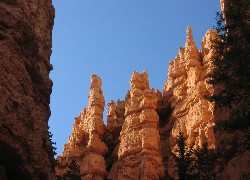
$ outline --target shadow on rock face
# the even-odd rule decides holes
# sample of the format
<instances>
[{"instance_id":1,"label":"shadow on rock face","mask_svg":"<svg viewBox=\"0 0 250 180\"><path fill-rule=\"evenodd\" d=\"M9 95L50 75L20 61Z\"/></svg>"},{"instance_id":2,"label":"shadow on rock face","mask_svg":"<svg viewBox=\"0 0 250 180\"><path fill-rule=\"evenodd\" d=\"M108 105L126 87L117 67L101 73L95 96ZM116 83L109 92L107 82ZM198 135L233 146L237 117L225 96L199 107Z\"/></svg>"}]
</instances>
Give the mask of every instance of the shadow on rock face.
<instances>
[{"instance_id":1,"label":"shadow on rock face","mask_svg":"<svg viewBox=\"0 0 250 180\"><path fill-rule=\"evenodd\" d=\"M31 177L26 172L27 170L21 168L22 166L22 161L20 156L15 149L12 148L8 145L6 143L0 142L0 177L4 179L3 180L26 180L31 179Z\"/></svg>"}]
</instances>

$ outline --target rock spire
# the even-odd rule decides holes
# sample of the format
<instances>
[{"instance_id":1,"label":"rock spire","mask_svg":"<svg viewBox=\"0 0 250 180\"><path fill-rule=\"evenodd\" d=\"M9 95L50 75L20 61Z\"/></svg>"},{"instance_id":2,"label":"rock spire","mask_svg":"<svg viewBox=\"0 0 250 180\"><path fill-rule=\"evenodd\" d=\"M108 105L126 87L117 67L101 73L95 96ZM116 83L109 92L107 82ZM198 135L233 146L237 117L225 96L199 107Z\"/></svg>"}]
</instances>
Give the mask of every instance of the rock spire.
<instances>
[{"instance_id":1,"label":"rock spire","mask_svg":"<svg viewBox=\"0 0 250 180\"><path fill-rule=\"evenodd\" d=\"M200 60L201 60L200 54L194 41L191 27L189 26L188 25L186 32L186 40L184 52L184 56L186 61L187 61L187 65L192 66L198 66L200 64Z\"/></svg>"},{"instance_id":2,"label":"rock spire","mask_svg":"<svg viewBox=\"0 0 250 180\"><path fill-rule=\"evenodd\" d=\"M68 144L65 144L64 149L63 155L58 157L59 164L56 170L58 175L61 175L65 172L68 165L72 159L76 160L80 167L80 173L83 179L89 180L94 179L103 179L106 174L106 164L103 156L107 151L107 147L103 141L103 137L105 130L105 126L103 121L104 99L103 93L101 87L102 83L100 78L96 75L91 75L91 83L90 90L88 98L89 100L88 107L83 110L79 117L75 118L75 122L72 129Z\"/></svg>"},{"instance_id":3,"label":"rock spire","mask_svg":"<svg viewBox=\"0 0 250 180\"><path fill-rule=\"evenodd\" d=\"M125 102L125 120L123 124L122 129L120 133L120 143L118 153L118 161L114 163L108 176L108 179L159 179L164 176L164 170L161 157L160 150L160 138L158 128L159 122L159 118L155 110L157 105L158 100L155 89L149 89L148 73L143 71L142 75L135 71L132 76L130 80L130 86L131 88L128 92Z\"/></svg>"},{"instance_id":4,"label":"rock spire","mask_svg":"<svg viewBox=\"0 0 250 180\"><path fill-rule=\"evenodd\" d=\"M190 26L187 29L187 36L185 48L180 48L179 52L175 59L169 64L168 79L164 87L163 93L163 97L165 104L169 105L172 110L168 120L169 122L162 129L171 127L171 130L167 136L170 136L169 143L170 143L169 147L172 148L176 145L175 139L181 129L187 139L187 144L195 144L195 147L201 146L203 143L208 142L210 148L215 148L216 146L215 138L213 130L214 122L214 104L210 102L205 98L214 91L211 85L207 83L208 75L212 72L211 61L212 52L211 51L212 39L216 37L216 33L209 29L202 43L203 50L199 52L193 40L192 32ZM173 173L171 166L168 166L170 175Z\"/></svg>"},{"instance_id":5,"label":"rock spire","mask_svg":"<svg viewBox=\"0 0 250 180\"><path fill-rule=\"evenodd\" d=\"M214 40L216 40L218 34L210 29L206 33L205 37L202 40L202 50L198 50L194 41L191 28L188 26L185 47L179 49L178 55L169 63L168 78L163 90L163 94L157 90L151 89L149 83L147 72L139 73L135 71L130 80L130 90L128 91L124 101L111 101L108 105L107 126L103 125L102 116L104 104L104 100L101 88L101 80L97 76L93 75L89 96L89 107L84 109L80 116L76 118L68 144L66 145L62 156L58 158L61 165L57 167L57 172L62 173L71 159L75 159L81 167L81 174L83 179L106 179L113 180L132 179L139 180L154 179L156 180L168 177L177 177L174 167L174 163L169 154L176 146L176 139L180 129L183 133L188 145L194 144L194 148L201 146L207 141L209 148L225 147L219 144L227 144L222 142L226 138L225 134L215 134L214 127L216 122L216 108L215 104L208 101L206 97L212 94L215 90L213 86L207 83L208 77L213 71L212 62L212 58L216 52L212 48ZM241 177L242 171L249 172L249 168L245 167L249 157L249 152L245 150L244 154L238 156L231 159L223 172L217 175L220 179L228 179L228 177ZM232 167L237 167L233 171Z\"/></svg>"}]
</instances>

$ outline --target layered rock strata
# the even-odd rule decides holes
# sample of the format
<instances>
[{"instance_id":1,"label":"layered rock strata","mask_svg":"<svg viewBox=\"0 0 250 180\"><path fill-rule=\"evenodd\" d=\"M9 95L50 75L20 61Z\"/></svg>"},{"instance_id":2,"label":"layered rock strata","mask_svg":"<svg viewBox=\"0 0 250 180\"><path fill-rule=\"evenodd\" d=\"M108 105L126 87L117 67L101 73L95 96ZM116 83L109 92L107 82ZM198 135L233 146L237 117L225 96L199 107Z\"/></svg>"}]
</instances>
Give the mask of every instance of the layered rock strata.
<instances>
[{"instance_id":1,"label":"layered rock strata","mask_svg":"<svg viewBox=\"0 0 250 180\"><path fill-rule=\"evenodd\" d=\"M186 32L187 32L185 48L180 48L177 57L169 64L168 79L164 87L163 94L163 104L170 107L168 107L171 112L168 117L165 118L165 121L169 121L161 129L161 135L163 136L170 137L168 141L163 142L162 147L166 147L172 149L176 144L175 140L179 132L182 131L187 140L187 144L194 144L196 148L204 143L207 142L210 148L215 148L216 144L213 130L214 124L214 105L205 98L213 93L213 87L207 83L208 75L212 72L211 57L213 53L211 49L213 39L216 37L216 33L209 29L202 41L202 51L198 50L193 39L192 31L190 27L188 27ZM166 164L164 168L168 168L170 174L173 174L173 170L170 165ZM164 158L168 159L167 154L165 154Z\"/></svg>"},{"instance_id":2,"label":"layered rock strata","mask_svg":"<svg viewBox=\"0 0 250 180\"><path fill-rule=\"evenodd\" d=\"M0 84L0 170L0 177L8 179L55 179L53 172L54 160L51 145L49 141L48 122L50 111L49 107L52 82L49 77L49 73L52 68L50 60L52 41L52 29L54 18L54 10L51 0L35 0L31 1L25 0L20 1L14 0L4 0L0 2Z\"/></svg>"},{"instance_id":3,"label":"layered rock strata","mask_svg":"<svg viewBox=\"0 0 250 180\"><path fill-rule=\"evenodd\" d=\"M125 111L125 101L122 101L118 100L116 104L114 101L111 101L108 105L107 125L106 127L104 140L108 147L108 152L105 157L106 161L107 171L111 171L110 170L114 162L116 162L118 159L118 152L120 144L120 140L119 138L123 123L124 123L125 117L124 115Z\"/></svg>"},{"instance_id":4,"label":"layered rock strata","mask_svg":"<svg viewBox=\"0 0 250 180\"><path fill-rule=\"evenodd\" d=\"M142 74L140 74L135 71L132 76L130 80L130 85L131 89L129 90L125 100L125 120L123 124L122 129L120 133L120 143L118 153L118 161L114 163L108 176L108 179L159 179L164 176L164 170L161 157L160 150L160 139L158 127L159 125L159 118L156 112L158 98L157 94L155 90L149 88L148 74L145 72Z\"/></svg>"},{"instance_id":5,"label":"layered rock strata","mask_svg":"<svg viewBox=\"0 0 250 180\"><path fill-rule=\"evenodd\" d=\"M108 107L107 124L107 129L108 129L113 132L118 131L120 131L124 122L125 118L124 116L125 112L125 101L118 100L116 104L113 100L109 103L108 102Z\"/></svg>"},{"instance_id":6,"label":"layered rock strata","mask_svg":"<svg viewBox=\"0 0 250 180\"><path fill-rule=\"evenodd\" d=\"M193 144L201 146L204 142L208 142L210 148L215 147L215 141L212 129L214 125L214 104L210 102L205 98L214 91L211 85L207 83L208 76L212 71L211 63L210 60L212 52L210 50L211 42L215 34L212 30L209 30L202 42L202 51L198 51L193 39L191 28L188 26L185 48L180 48L177 57L170 63L168 73L168 80L164 87L163 97L170 105L173 110L171 116L173 122L174 120L170 141L175 144L174 140L177 135L179 130L183 132L186 137L189 144Z\"/></svg>"},{"instance_id":7,"label":"layered rock strata","mask_svg":"<svg viewBox=\"0 0 250 180\"><path fill-rule=\"evenodd\" d=\"M105 126L103 122L104 98L101 86L102 83L99 77L95 75L91 75L91 85L89 95L88 97L89 101L88 107L83 110L79 117L75 118L75 122L72 129L68 144L65 144L63 154L57 158L59 163L58 167L56 169L58 175L62 175L67 169L67 167L72 159L75 159L80 166L80 173L83 180L93 179L97 180L99 179L103 179L106 174L106 167L105 160L103 155L107 152L107 147L103 141L103 137L105 130Z\"/></svg>"},{"instance_id":8,"label":"layered rock strata","mask_svg":"<svg viewBox=\"0 0 250 180\"><path fill-rule=\"evenodd\" d=\"M177 57L169 64L168 79L163 90L163 95L158 91L149 88L148 76L146 72L140 74L136 72L132 75L130 82L131 89L128 92L124 101L119 101L116 103L112 100L108 105L108 111L107 126L105 127L104 142L108 147L108 151L105 156L107 168L107 173L105 178L113 180L118 179L157 179L166 178L170 176L176 178L177 176L174 171L174 163L171 159L169 154L176 146L175 140L180 130L182 131L189 145L194 144L194 149L206 142L208 143L209 148L216 148L217 152L229 151L225 153L230 153L233 148L233 143L245 141L243 133L238 131L232 135L225 132L218 132L214 133L213 128L221 119L227 119L230 113L216 106L216 104L209 102L206 97L212 95L216 89L208 83L209 75L213 72L212 59L216 52L212 48L214 40L218 37L216 31L208 30L205 36L202 40L202 49L198 50L194 41L191 28L187 27L187 32L185 48L180 48ZM220 157L216 163L216 178L221 179L246 179L250 177L249 162L249 150L246 150L248 140L245 147L241 147L237 146L237 148L243 148L242 153L233 155L237 157L228 157L227 162ZM222 9L226 9L226 4L221 0ZM78 154L73 158L78 159L83 156ZM83 150L77 150L78 153ZM72 133L72 140L74 136Z\"/></svg>"},{"instance_id":9,"label":"layered rock strata","mask_svg":"<svg viewBox=\"0 0 250 180\"><path fill-rule=\"evenodd\" d=\"M214 93L214 87L207 83L209 76L213 70L211 59L215 53L212 47L214 39L217 38L217 33L209 29L202 41L202 48L199 52L194 42L191 28L188 27L185 47L179 49L179 53L169 66L168 79L164 87L163 96L158 90L150 89L149 86L148 76L146 72L140 74L135 71L131 78L130 83L131 88L128 92L124 101L119 101L116 103L112 100L108 105L108 109L107 126L102 125L102 133L98 133L108 147L108 151L104 148L98 155L105 155L105 163L103 156L101 156L103 166L95 163L96 167L107 167L107 173L103 173L97 178L116 179L159 179L169 177L167 176L177 177L173 168L174 163L169 156L170 153L176 145L175 139L179 132L182 131L189 145L194 144L195 149L207 141L209 148L220 148L227 149L228 145L227 141L231 138L225 134L215 134L213 128L217 122L216 112L219 111L214 104L208 101L206 97ZM76 159L81 167L81 174L86 168L85 164L95 157L87 155L86 147L89 145L89 125L84 123L89 110L85 109L80 117L76 118L72 133L69 142L66 146L62 157L59 158L60 162L66 167L70 159ZM245 151L244 153L230 160L224 170L217 174L218 178L223 179L241 178L249 173L249 169L246 164L249 162L249 152ZM99 95L96 91L90 99L91 102L99 101ZM219 160L216 167L216 171L221 166L226 165L224 161ZM90 176L85 173L82 178L96 179L94 176ZM242 137L241 132L232 137ZM101 149L102 145L97 145ZM58 170L62 170L62 165ZM164 171L168 173L164 176Z\"/></svg>"}]
</instances>

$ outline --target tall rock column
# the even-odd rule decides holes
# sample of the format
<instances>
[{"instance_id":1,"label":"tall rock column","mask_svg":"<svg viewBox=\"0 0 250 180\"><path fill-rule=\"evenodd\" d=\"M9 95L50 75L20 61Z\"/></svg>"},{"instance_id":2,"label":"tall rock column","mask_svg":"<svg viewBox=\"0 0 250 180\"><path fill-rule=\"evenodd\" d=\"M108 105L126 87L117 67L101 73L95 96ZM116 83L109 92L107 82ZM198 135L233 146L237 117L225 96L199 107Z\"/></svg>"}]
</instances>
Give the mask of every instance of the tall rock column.
<instances>
[{"instance_id":1,"label":"tall rock column","mask_svg":"<svg viewBox=\"0 0 250 180\"><path fill-rule=\"evenodd\" d=\"M116 104L113 100L109 103L108 104L108 110L107 123L104 139L105 142L108 147L108 152L105 157L106 159L106 164L108 173L109 172L114 162L116 162L118 159L118 152L120 144L120 140L119 137L122 127L123 123L125 119L124 115L125 111L125 101L122 101L118 100Z\"/></svg>"},{"instance_id":2,"label":"tall rock column","mask_svg":"<svg viewBox=\"0 0 250 180\"><path fill-rule=\"evenodd\" d=\"M130 85L131 89L128 93L126 98L125 109L125 118L120 135L120 144L118 154L118 161L114 163L110 172L108 179L135 179L133 180L159 179L164 176L164 170L162 162L162 158L160 152L160 139L158 127L159 125L159 118L156 112L156 108L158 100L156 92L154 89L150 89L149 86L148 76L147 72L140 74L135 71L132 76L130 81Z\"/></svg>"},{"instance_id":3,"label":"tall rock column","mask_svg":"<svg viewBox=\"0 0 250 180\"><path fill-rule=\"evenodd\" d=\"M59 163L60 164L56 167L56 171L59 176L66 172L68 166L71 160L76 160L80 167L80 172L82 179L87 180L102 180L106 174L106 167L105 160L103 155L107 152L107 147L103 141L103 137L105 129L105 126L103 120L103 112L105 103L103 93L101 87L102 82L100 78L96 75L91 75L91 85L89 95L88 97L89 101L88 107L83 110L79 117L75 118L75 123L72 129L72 133L70 136L68 144L65 144L63 154L57 158Z\"/></svg>"},{"instance_id":4,"label":"tall rock column","mask_svg":"<svg viewBox=\"0 0 250 180\"><path fill-rule=\"evenodd\" d=\"M215 141L212 128L214 125L214 117L213 113L214 109L214 104L210 102L205 98L214 91L211 85L207 83L208 75L212 72L211 63L211 40L215 37L214 33L211 29L207 32L202 44L203 50L199 52L194 42L191 29L192 28L188 27L185 48L180 48L179 53L175 59L169 64L168 80L164 88L164 95L163 97L168 104L169 102L173 110L171 115L172 117L173 127L170 141L172 142L172 147L175 143L174 139L177 136L180 129L187 138L188 143L202 146L201 145L206 141L209 143L209 147L215 147Z\"/></svg>"},{"instance_id":5,"label":"tall rock column","mask_svg":"<svg viewBox=\"0 0 250 180\"><path fill-rule=\"evenodd\" d=\"M102 83L99 77L95 75L92 75L91 80L91 86L89 96L89 102L87 111L85 119L81 125L80 125L84 131L88 133L89 139L84 156L81 167L81 174L84 180L102 180L106 174L106 167L105 160L103 156L107 151L107 148L103 141L102 141L104 133L103 112L105 103L103 93L101 89L101 85Z\"/></svg>"},{"instance_id":6,"label":"tall rock column","mask_svg":"<svg viewBox=\"0 0 250 180\"><path fill-rule=\"evenodd\" d=\"M180 130L183 132L188 144L194 144L196 148L204 143L207 142L210 148L216 148L215 136L213 130L214 124L214 104L208 101L205 97L212 94L214 89L211 85L207 83L208 77L212 72L211 57L214 52L211 51L212 41L216 36L214 31L209 30L202 42L202 50L198 51L193 38L191 27L187 27L187 32L185 48L180 48L177 57L170 63L168 73L168 80L165 85L163 98L165 104L169 105L172 110L168 120L169 122L161 129L169 129L169 126L173 127L169 135L163 134L166 136L170 136L169 145L165 145L172 149L176 144L175 140ZM169 174L173 177L173 167L171 166L172 162L168 162L168 166Z\"/></svg>"},{"instance_id":7,"label":"tall rock column","mask_svg":"<svg viewBox=\"0 0 250 180\"><path fill-rule=\"evenodd\" d=\"M52 0L4 0L0 2L0 98L0 177L5 177L8 179L55 179L53 174L54 158L49 140L48 121L50 114L50 108L49 108L52 83L49 77L49 73L52 68L50 60L52 41L52 28L54 20L54 9L52 5Z\"/></svg>"}]
</instances>

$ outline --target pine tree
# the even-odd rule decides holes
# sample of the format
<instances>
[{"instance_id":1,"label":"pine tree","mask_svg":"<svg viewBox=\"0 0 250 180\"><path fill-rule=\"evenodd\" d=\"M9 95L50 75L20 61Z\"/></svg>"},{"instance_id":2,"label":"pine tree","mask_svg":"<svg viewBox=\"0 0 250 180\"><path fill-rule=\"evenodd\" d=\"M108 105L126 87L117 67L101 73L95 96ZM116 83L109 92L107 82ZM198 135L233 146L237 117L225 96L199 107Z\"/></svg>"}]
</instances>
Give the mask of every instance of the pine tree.
<instances>
[{"instance_id":1,"label":"pine tree","mask_svg":"<svg viewBox=\"0 0 250 180\"><path fill-rule=\"evenodd\" d=\"M204 180L208 180L215 179L215 175L214 171L215 163L217 158L217 154L215 150L214 149L210 149L208 148L208 144L207 142L203 144L202 147L198 147L195 151L194 149L195 159L195 167L196 177L198 177L198 179Z\"/></svg>"},{"instance_id":2,"label":"pine tree","mask_svg":"<svg viewBox=\"0 0 250 180\"><path fill-rule=\"evenodd\" d=\"M52 139L53 135L49 130L49 140L51 144L52 151L51 155L52 153L53 157L57 154L56 151L57 148L55 147L56 143L55 141L54 143ZM48 125L48 130L50 128Z\"/></svg>"},{"instance_id":3,"label":"pine tree","mask_svg":"<svg viewBox=\"0 0 250 180\"><path fill-rule=\"evenodd\" d=\"M210 101L215 101L217 105L234 109L228 120L216 126L220 129L228 131L234 131L240 129L247 129L250 125L250 10L250 0L231 0L226 2L225 11L217 14L217 25L216 29L219 34L219 38L214 43L214 50L217 52L213 59L214 72L210 76L211 80L209 82L215 86L216 90L214 95L210 97Z\"/></svg>"},{"instance_id":4,"label":"pine tree","mask_svg":"<svg viewBox=\"0 0 250 180\"><path fill-rule=\"evenodd\" d=\"M57 153L56 154L56 150L57 148L55 147L56 143L55 141L54 143L52 139L53 135L49 130L50 128L48 125L48 130L49 134L48 137L49 135L49 144L47 144L47 150L50 156L49 157L50 162L53 170L55 172L56 161L54 157Z\"/></svg>"},{"instance_id":5,"label":"pine tree","mask_svg":"<svg viewBox=\"0 0 250 180\"><path fill-rule=\"evenodd\" d=\"M69 165L68 167L68 171L66 172L65 176L67 180L81 180L80 172L80 168L76 161L74 160L72 160Z\"/></svg>"},{"instance_id":6,"label":"pine tree","mask_svg":"<svg viewBox=\"0 0 250 180\"><path fill-rule=\"evenodd\" d=\"M177 168L176 171L178 176L180 180L184 180L191 179L195 176L193 176L194 164L194 160L193 153L194 155L193 145L189 147L186 144L183 132L179 131L179 133L176 139L177 144L177 148L171 154L176 163L175 167Z\"/></svg>"},{"instance_id":7,"label":"pine tree","mask_svg":"<svg viewBox=\"0 0 250 180\"><path fill-rule=\"evenodd\" d=\"M176 139L177 144L177 148L171 154L176 163L175 165L177 174L179 179L180 180L196 179L203 180L208 180L215 179L215 175L214 171L215 163L217 159L217 152L213 149L209 149L208 147L208 143L204 143L201 147L196 148L198 149L193 149L193 145L189 146L186 144L186 140L184 137L183 132L179 131L179 133Z\"/></svg>"},{"instance_id":8,"label":"pine tree","mask_svg":"<svg viewBox=\"0 0 250 180\"><path fill-rule=\"evenodd\" d=\"M79 165L77 164L76 160L72 160L68 166L68 168L67 172L62 175L64 176L58 176L57 174L57 180L81 180L80 169Z\"/></svg>"}]
</instances>

